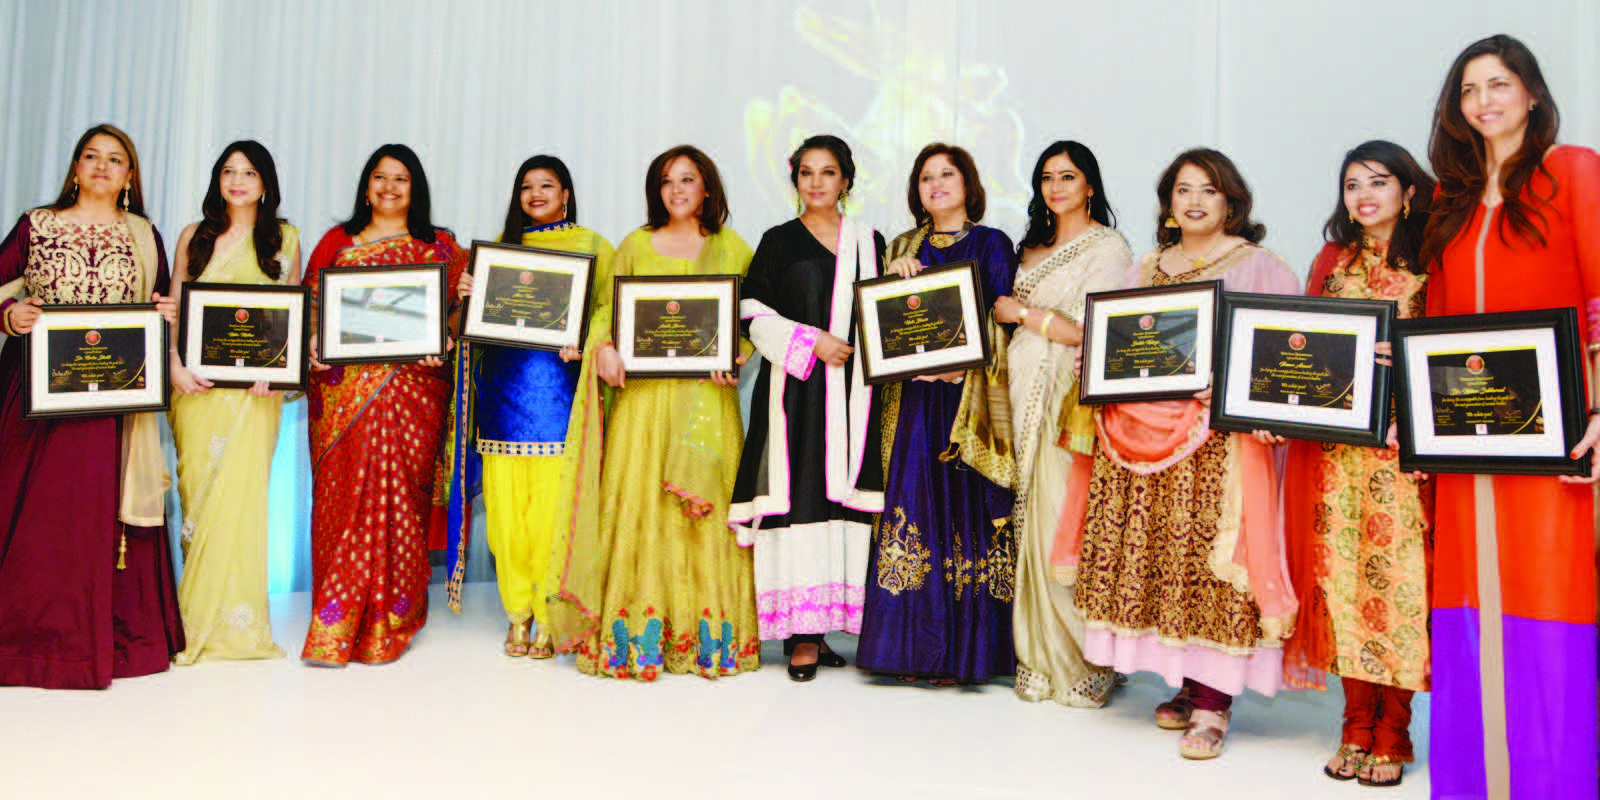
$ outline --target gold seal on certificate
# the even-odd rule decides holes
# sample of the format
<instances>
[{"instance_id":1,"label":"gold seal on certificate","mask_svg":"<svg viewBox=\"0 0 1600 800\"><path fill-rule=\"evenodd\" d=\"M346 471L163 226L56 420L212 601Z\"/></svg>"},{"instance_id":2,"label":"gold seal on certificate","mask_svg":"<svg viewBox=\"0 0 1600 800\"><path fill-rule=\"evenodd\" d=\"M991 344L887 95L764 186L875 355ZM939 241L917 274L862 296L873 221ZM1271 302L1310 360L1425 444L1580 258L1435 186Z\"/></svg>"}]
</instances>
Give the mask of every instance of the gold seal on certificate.
<instances>
[{"instance_id":1,"label":"gold seal on certificate","mask_svg":"<svg viewBox=\"0 0 1600 800\"><path fill-rule=\"evenodd\" d=\"M1213 429L1243 432L1263 429L1285 437L1377 447L1384 447L1389 416L1389 367L1377 363L1376 344L1387 341L1396 310L1390 301L1222 292L1218 306L1219 321L1215 356L1216 376L1210 412Z\"/></svg>"},{"instance_id":2,"label":"gold seal on certificate","mask_svg":"<svg viewBox=\"0 0 1600 800\"><path fill-rule=\"evenodd\" d=\"M701 276L619 276L615 278L613 340L629 377L705 377L716 371L738 374L739 329L737 319L739 277L735 275L709 275Z\"/></svg>"},{"instance_id":3,"label":"gold seal on certificate","mask_svg":"<svg viewBox=\"0 0 1600 800\"><path fill-rule=\"evenodd\" d=\"M985 323L986 306L982 304L976 262L967 260L929 268L908 279L893 275L861 281L854 286L864 381L869 384L879 384L929 374L938 374L987 365L991 353Z\"/></svg>"},{"instance_id":4,"label":"gold seal on certificate","mask_svg":"<svg viewBox=\"0 0 1600 800\"><path fill-rule=\"evenodd\" d=\"M1189 397L1210 385L1215 310L1220 281L1193 283L1092 293L1087 294L1084 314L1083 365L1079 381L1080 403L1092 404Z\"/></svg>"},{"instance_id":5,"label":"gold seal on certificate","mask_svg":"<svg viewBox=\"0 0 1600 800\"><path fill-rule=\"evenodd\" d=\"M554 350L581 346L587 333L587 304L593 280L595 255L548 250L481 241L474 241L469 268L473 277L473 291L467 299L461 330L463 340L518 347Z\"/></svg>"},{"instance_id":6,"label":"gold seal on certificate","mask_svg":"<svg viewBox=\"0 0 1600 800\"><path fill-rule=\"evenodd\" d=\"M1527 474L1589 474L1589 454L1577 460L1568 457L1587 427L1577 315L1573 308L1400 320L1396 325L1395 360L1399 371L1398 398L1401 469L1440 472Z\"/></svg>"},{"instance_id":7,"label":"gold seal on certificate","mask_svg":"<svg viewBox=\"0 0 1600 800\"><path fill-rule=\"evenodd\" d=\"M319 334L320 360L329 364L374 363L417 360L427 357L443 357L447 349L446 320L448 291L445 264L420 264L392 266L327 268L319 271Z\"/></svg>"},{"instance_id":8,"label":"gold seal on certificate","mask_svg":"<svg viewBox=\"0 0 1600 800\"><path fill-rule=\"evenodd\" d=\"M166 409L170 395L166 354L169 340L166 323L152 305L45 305L23 344L28 385L24 400L24 417L31 419L122 414Z\"/></svg>"},{"instance_id":9,"label":"gold seal on certificate","mask_svg":"<svg viewBox=\"0 0 1600 800\"><path fill-rule=\"evenodd\" d=\"M266 382L271 389L304 390L309 334L310 290L305 287L195 282L184 285L179 316L180 357L191 372L219 387L246 388L257 382Z\"/></svg>"}]
</instances>

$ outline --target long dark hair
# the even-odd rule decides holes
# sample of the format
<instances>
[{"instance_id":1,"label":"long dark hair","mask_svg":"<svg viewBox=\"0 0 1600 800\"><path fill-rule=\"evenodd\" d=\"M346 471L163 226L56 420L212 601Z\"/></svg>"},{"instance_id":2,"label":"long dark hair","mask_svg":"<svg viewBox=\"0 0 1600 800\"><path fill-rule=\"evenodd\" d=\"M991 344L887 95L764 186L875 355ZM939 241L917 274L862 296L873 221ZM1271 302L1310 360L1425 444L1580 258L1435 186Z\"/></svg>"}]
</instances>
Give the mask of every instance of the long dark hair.
<instances>
[{"instance_id":1,"label":"long dark hair","mask_svg":"<svg viewBox=\"0 0 1600 800\"><path fill-rule=\"evenodd\" d=\"M1529 113L1521 147L1499 167L1503 212L1497 224L1502 241L1506 241L1506 225L1523 241L1545 244L1543 207L1548 206L1555 191L1555 179L1543 165L1543 156L1558 138L1560 113L1534 55L1523 42L1502 33L1472 43L1454 61L1441 88L1434 113L1428 153L1431 165L1438 178L1438 195L1420 253L1424 264L1433 264L1474 214L1487 185L1487 146L1481 135L1471 127L1461 110L1461 84L1468 63L1487 54L1497 57L1521 80L1535 104ZM1530 191L1532 202L1523 195L1537 172L1548 180L1549 194L1540 196Z\"/></svg>"},{"instance_id":2,"label":"long dark hair","mask_svg":"<svg viewBox=\"0 0 1600 800\"><path fill-rule=\"evenodd\" d=\"M665 170L677 158L686 157L694 164L700 175L706 195L702 203L699 224L704 234L709 235L717 233L729 218L725 192L717 168L709 156L695 146L685 144L676 146L655 157L647 169L645 188L647 207L647 229L658 230L670 222L670 214L661 196Z\"/></svg>"},{"instance_id":3,"label":"long dark hair","mask_svg":"<svg viewBox=\"0 0 1600 800\"><path fill-rule=\"evenodd\" d=\"M413 150L404 144L390 143L381 146L373 152L359 175L351 217L340 225L347 236L356 236L372 222L372 208L367 202L366 194L371 175L385 156L399 161L410 173L411 180L410 203L407 216L407 231L413 238L430 243L435 242L435 227L431 221L431 198L428 181L419 158Z\"/></svg>"},{"instance_id":4,"label":"long dark hair","mask_svg":"<svg viewBox=\"0 0 1600 800\"><path fill-rule=\"evenodd\" d=\"M1058 140L1049 145L1039 156L1032 175L1032 197L1028 206L1028 222L1026 231L1016 250L1020 256L1024 249L1054 244L1056 238L1056 214L1050 210L1042 195L1042 174L1048 159L1065 154L1093 190L1088 202L1088 208L1091 219L1105 226L1114 227L1116 218L1107 198L1098 161L1090 149L1079 142Z\"/></svg>"},{"instance_id":5,"label":"long dark hair","mask_svg":"<svg viewBox=\"0 0 1600 800\"><path fill-rule=\"evenodd\" d=\"M256 140L241 140L230 143L222 152L213 167L209 186L202 202L202 218L188 244L187 257L189 277L196 280L204 272L214 254L216 240L229 226L228 208L221 195L220 180L226 162L233 153L241 153L260 177L264 193L259 206L252 236L258 266L262 273L276 281L282 275L282 265L277 259L283 240L278 213L281 195L275 164L268 150Z\"/></svg>"},{"instance_id":6,"label":"long dark hair","mask_svg":"<svg viewBox=\"0 0 1600 800\"><path fill-rule=\"evenodd\" d=\"M916 158L908 180L908 208L917 226L931 224L932 214L926 210L920 198L919 185L920 173L928 160L937 155L945 155L962 177L967 219L974 223L980 222L986 210L986 196L975 161L968 151L961 147L935 141L924 147Z\"/></svg>"},{"instance_id":7,"label":"long dark hair","mask_svg":"<svg viewBox=\"0 0 1600 800\"><path fill-rule=\"evenodd\" d=\"M1352 249L1358 248L1363 240L1363 226L1351 219L1343 198L1343 187L1349 168L1355 163L1378 162L1400 183L1402 195L1408 190L1415 190L1409 202L1409 211L1397 221L1387 249L1386 266L1392 269L1406 269L1416 274L1426 274L1427 268L1419 257L1425 228L1429 220L1435 181L1401 145L1385 140L1370 140L1346 152L1338 173L1338 191L1335 207L1323 230L1325 240Z\"/></svg>"},{"instance_id":8,"label":"long dark hair","mask_svg":"<svg viewBox=\"0 0 1600 800\"><path fill-rule=\"evenodd\" d=\"M532 218L521 208L520 196L522 184L528 173L536 169L552 171L564 191L568 192L564 221L576 224L578 219L578 201L570 173L566 165L556 156L540 153L525 160L515 174L505 221L499 242L516 244L520 243L523 230L533 224Z\"/></svg>"},{"instance_id":9,"label":"long dark hair","mask_svg":"<svg viewBox=\"0 0 1600 800\"><path fill-rule=\"evenodd\" d=\"M78 197L78 188L74 181L76 164L90 140L99 135L104 134L117 140L126 151L130 166L128 195L129 199L127 211L140 216L146 216L142 188L142 174L136 149L127 133L108 123L101 123L90 128L81 135L75 146L57 199L44 207L57 211L69 208L76 204Z\"/></svg>"},{"instance_id":10,"label":"long dark hair","mask_svg":"<svg viewBox=\"0 0 1600 800\"><path fill-rule=\"evenodd\" d=\"M1171 197L1179 171L1186 165L1193 165L1205 172L1212 185L1225 197L1228 213L1224 225L1224 233L1241 237L1253 244L1259 244L1266 236L1266 226L1251 219L1253 197L1250 188L1235 164L1222 152L1208 148L1195 148L1179 154L1164 172L1158 182L1157 191L1159 203L1156 232L1158 245L1166 248L1181 241L1181 229L1165 227L1165 220L1172 215Z\"/></svg>"}]
</instances>

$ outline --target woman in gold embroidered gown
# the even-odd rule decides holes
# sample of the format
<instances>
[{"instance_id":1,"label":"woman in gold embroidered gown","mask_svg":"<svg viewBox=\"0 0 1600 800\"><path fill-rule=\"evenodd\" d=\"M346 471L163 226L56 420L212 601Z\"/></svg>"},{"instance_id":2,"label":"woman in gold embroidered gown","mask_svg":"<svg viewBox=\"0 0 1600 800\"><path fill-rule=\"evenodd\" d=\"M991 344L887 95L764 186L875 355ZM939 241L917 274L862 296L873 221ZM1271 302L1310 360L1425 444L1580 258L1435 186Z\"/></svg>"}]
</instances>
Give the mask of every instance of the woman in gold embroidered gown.
<instances>
[{"instance_id":1,"label":"woman in gold embroidered gown","mask_svg":"<svg viewBox=\"0 0 1600 800\"><path fill-rule=\"evenodd\" d=\"M184 567L178 591L188 647L174 659L181 666L205 659L282 658L285 652L272 641L267 595L268 482L283 400L262 381L247 389L213 387L210 381L195 376L174 352L171 361L175 395L169 416L177 449L179 488L183 506L181 541ZM273 158L262 144L247 139L229 144L215 163L202 207L203 219L182 231L176 250L174 296L180 296L185 281L263 285L299 284L300 252L297 228L277 218L281 197Z\"/></svg>"},{"instance_id":2,"label":"woman in gold embroidered gown","mask_svg":"<svg viewBox=\"0 0 1600 800\"><path fill-rule=\"evenodd\" d=\"M750 549L741 548L726 522L743 439L735 377L721 372L708 379L629 379L611 339L612 299L609 285L599 291L586 360L594 359L593 372L616 390L605 428L604 463L597 487L580 475L571 522L572 545L559 602L551 610L558 648L577 650L577 668L589 675L654 681L663 671L717 678L757 669L760 645ZM622 240L614 260L615 276L745 274L752 251L727 224L726 196L713 161L696 147L679 145L654 158L646 173L647 224ZM596 397L581 385L572 424L591 425ZM599 462L599 437L584 437L583 463ZM741 339L741 363L750 351L748 342Z\"/></svg>"},{"instance_id":3,"label":"woman in gold embroidered gown","mask_svg":"<svg viewBox=\"0 0 1600 800\"><path fill-rule=\"evenodd\" d=\"M1300 600L1297 626L1285 650L1285 678L1292 685L1324 690L1326 672L1342 677L1345 705L1341 746L1323 770L1329 777L1380 786L1396 785L1413 754L1408 730L1412 694L1429 689L1429 579L1431 551L1432 486L1399 471L1395 450L1295 440L1290 446L1283 492L1292 578ZM1434 189L1433 181L1404 148L1387 141L1369 141L1347 152L1341 166L1341 200L1325 227L1326 244L1313 263L1306 293L1310 295L1394 301L1400 319L1423 315L1427 278L1418 255Z\"/></svg>"},{"instance_id":4,"label":"woman in gold embroidered gown","mask_svg":"<svg viewBox=\"0 0 1600 800\"><path fill-rule=\"evenodd\" d=\"M1282 642L1293 622L1294 601L1283 561L1283 540L1275 492L1245 489L1278 485L1272 451L1249 435L1213 432L1208 425L1209 388L1191 400L1116 404L1097 410L1098 441L1085 498L1075 500L1064 513L1053 558L1064 578L1077 577L1076 601L1086 621L1085 652L1089 661L1124 672L1153 671L1181 691L1155 713L1158 727L1186 730L1178 746L1184 758L1214 758L1222 749L1233 697L1248 687L1271 696L1281 683ZM1131 286L1159 286L1220 279L1226 291L1298 294L1299 281L1279 257L1258 246L1266 228L1251 219L1252 193L1231 160L1216 150L1198 149L1179 154L1158 181L1160 249L1143 257L1125 282Z\"/></svg>"},{"instance_id":5,"label":"woman in gold embroidered gown","mask_svg":"<svg viewBox=\"0 0 1600 800\"><path fill-rule=\"evenodd\" d=\"M1028 229L1018 248L1020 263L1012 296L998 298L993 311L997 322L1018 325L1008 349L1012 425L1017 472L1013 523L1017 532L1017 573L1013 633L1018 658L1016 694L1029 702L1050 699L1068 706L1098 707L1104 704L1113 685L1112 671L1086 663L1082 651L1084 625L1069 590L1050 575L1050 549L1069 486L1073 460L1092 456L1094 435L1088 407L1077 408L1074 364L1082 337L1081 321L1086 293L1119 288L1133 258L1126 240L1117 232L1096 156L1086 146L1074 141L1057 141L1045 149L1035 166Z\"/></svg>"}]
</instances>

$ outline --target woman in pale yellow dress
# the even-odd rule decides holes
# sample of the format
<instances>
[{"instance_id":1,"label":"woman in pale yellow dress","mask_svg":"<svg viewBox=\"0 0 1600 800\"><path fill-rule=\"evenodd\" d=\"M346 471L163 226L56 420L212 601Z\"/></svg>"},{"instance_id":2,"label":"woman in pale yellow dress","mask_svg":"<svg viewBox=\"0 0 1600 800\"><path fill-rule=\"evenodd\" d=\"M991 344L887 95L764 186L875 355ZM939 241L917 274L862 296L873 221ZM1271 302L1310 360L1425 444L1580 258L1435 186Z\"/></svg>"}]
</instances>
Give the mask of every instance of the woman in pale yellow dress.
<instances>
[{"instance_id":1,"label":"woman in pale yellow dress","mask_svg":"<svg viewBox=\"0 0 1600 800\"><path fill-rule=\"evenodd\" d=\"M178 455L178 478L183 514L181 537L183 568L178 594L188 647L174 658L181 666L208 659L260 659L284 657L284 651L272 641L267 598L268 483L283 399L261 382L248 389L213 388L212 383L189 372L173 348L172 379L175 392L170 417ZM273 159L263 145L251 140L230 143L215 164L202 208L204 218L184 230L175 249L174 296L180 296L183 282L298 285L301 271L298 230L277 218L280 195Z\"/></svg>"}]
</instances>

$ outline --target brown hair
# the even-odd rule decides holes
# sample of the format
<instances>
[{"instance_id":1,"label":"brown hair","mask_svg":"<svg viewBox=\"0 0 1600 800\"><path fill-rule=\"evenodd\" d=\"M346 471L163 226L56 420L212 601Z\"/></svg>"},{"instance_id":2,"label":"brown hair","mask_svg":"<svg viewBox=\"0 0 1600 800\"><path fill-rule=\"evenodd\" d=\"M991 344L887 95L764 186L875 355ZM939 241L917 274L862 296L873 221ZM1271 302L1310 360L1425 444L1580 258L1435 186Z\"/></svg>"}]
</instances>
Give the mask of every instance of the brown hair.
<instances>
[{"instance_id":1,"label":"brown hair","mask_svg":"<svg viewBox=\"0 0 1600 800\"><path fill-rule=\"evenodd\" d=\"M90 128L81 136L75 145L61 189L56 200L45 207L54 210L64 210L76 204L78 197L78 189L74 182L76 164L90 140L96 136L103 134L116 139L127 153L130 168L128 212L146 217L142 188L142 176L135 147L127 134L109 123L101 123Z\"/></svg>"},{"instance_id":2,"label":"brown hair","mask_svg":"<svg viewBox=\"0 0 1600 800\"><path fill-rule=\"evenodd\" d=\"M1251 190L1236 166L1225 154L1210 148L1194 148L1179 154L1160 177L1157 187L1159 210L1156 226L1157 243L1164 248L1176 244L1181 240L1181 229L1165 227L1165 220L1172 215L1171 197L1180 169L1186 165L1192 165L1205 172L1210 182L1223 196L1227 204L1227 216L1224 223L1224 233L1241 237L1254 244L1259 244L1266 236L1266 226L1251 219L1253 200Z\"/></svg>"},{"instance_id":3,"label":"brown hair","mask_svg":"<svg viewBox=\"0 0 1600 800\"><path fill-rule=\"evenodd\" d=\"M664 172L673 161L680 157L688 158L700 174L706 194L699 217L699 221L702 232L708 235L717 233L729 218L724 189L717 169L710 157L694 146L685 144L674 147L655 157L647 169L645 188L648 213L646 227L652 230L660 229L670 221L670 215L661 196Z\"/></svg>"},{"instance_id":4,"label":"brown hair","mask_svg":"<svg viewBox=\"0 0 1600 800\"><path fill-rule=\"evenodd\" d=\"M1438 179L1438 194L1420 253L1425 266L1435 263L1475 212L1487 185L1486 143L1478 132L1472 129L1461 110L1461 85L1467 65L1486 54L1496 56L1522 81L1535 105L1530 112L1521 147L1499 167L1503 213L1497 224L1502 241L1506 241L1506 224L1523 240L1544 244L1542 206L1548 206L1555 189L1555 180L1542 163L1544 154L1556 141L1560 121L1559 112L1535 58L1525 44L1510 36L1502 34L1475 41L1459 54L1451 66L1437 100L1429 142L1429 160ZM1525 199L1523 195L1536 172L1548 178L1550 194Z\"/></svg>"},{"instance_id":5,"label":"brown hair","mask_svg":"<svg viewBox=\"0 0 1600 800\"><path fill-rule=\"evenodd\" d=\"M970 154L963 148L941 142L935 142L926 146L919 152L910 174L908 184L908 208L918 226L931 223L931 215L924 207L920 199L919 186L920 174L928 160L937 155L946 155L962 177L967 218L974 223L981 221L986 209L986 197L975 162Z\"/></svg>"}]
</instances>

